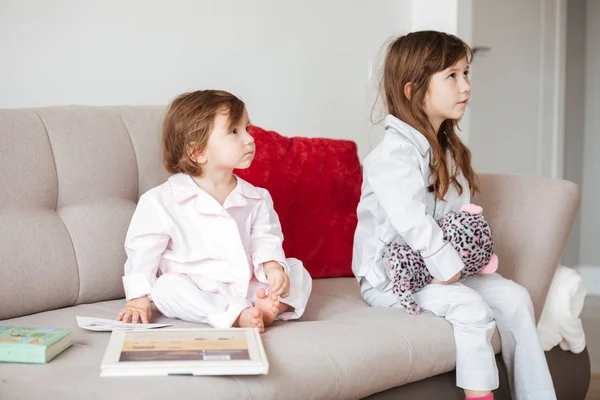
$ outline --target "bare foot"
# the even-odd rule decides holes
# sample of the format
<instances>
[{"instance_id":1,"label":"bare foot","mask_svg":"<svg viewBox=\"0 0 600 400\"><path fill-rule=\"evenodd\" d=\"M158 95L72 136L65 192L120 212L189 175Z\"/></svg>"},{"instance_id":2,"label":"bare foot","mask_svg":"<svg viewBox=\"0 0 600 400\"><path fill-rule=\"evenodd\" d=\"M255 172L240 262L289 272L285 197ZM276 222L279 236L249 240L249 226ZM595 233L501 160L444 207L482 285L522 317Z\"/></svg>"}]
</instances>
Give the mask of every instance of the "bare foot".
<instances>
[{"instance_id":1,"label":"bare foot","mask_svg":"<svg viewBox=\"0 0 600 400\"><path fill-rule=\"evenodd\" d=\"M281 306L279 300L278 295L274 294L267 295L265 289L262 288L258 290L256 299L255 300L255 306L263 311L263 319L265 326L270 326L279 314L281 311Z\"/></svg>"},{"instance_id":2,"label":"bare foot","mask_svg":"<svg viewBox=\"0 0 600 400\"><path fill-rule=\"evenodd\" d=\"M471 398L471 397L474 398L484 397L489 395L493 392L489 391L477 391L464 389L465 396Z\"/></svg>"},{"instance_id":3,"label":"bare foot","mask_svg":"<svg viewBox=\"0 0 600 400\"><path fill-rule=\"evenodd\" d=\"M259 332L264 333L265 323L263 320L263 312L260 308L256 307L248 308L244 309L240 314L234 326L237 326L247 328L258 328Z\"/></svg>"}]
</instances>

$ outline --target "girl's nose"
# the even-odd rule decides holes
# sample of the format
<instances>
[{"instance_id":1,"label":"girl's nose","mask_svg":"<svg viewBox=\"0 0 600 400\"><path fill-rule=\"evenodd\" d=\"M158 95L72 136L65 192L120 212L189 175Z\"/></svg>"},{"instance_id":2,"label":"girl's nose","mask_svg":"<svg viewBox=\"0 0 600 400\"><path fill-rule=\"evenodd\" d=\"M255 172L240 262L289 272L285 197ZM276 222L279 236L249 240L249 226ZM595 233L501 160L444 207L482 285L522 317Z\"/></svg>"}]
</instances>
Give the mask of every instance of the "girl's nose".
<instances>
[{"instance_id":1,"label":"girl's nose","mask_svg":"<svg viewBox=\"0 0 600 400\"><path fill-rule=\"evenodd\" d=\"M462 82L461 92L466 93L470 93L471 86L469 80L467 79L463 79Z\"/></svg>"},{"instance_id":2,"label":"girl's nose","mask_svg":"<svg viewBox=\"0 0 600 400\"><path fill-rule=\"evenodd\" d=\"M245 140L245 144L253 144L254 142L254 138L249 134L247 134Z\"/></svg>"}]
</instances>

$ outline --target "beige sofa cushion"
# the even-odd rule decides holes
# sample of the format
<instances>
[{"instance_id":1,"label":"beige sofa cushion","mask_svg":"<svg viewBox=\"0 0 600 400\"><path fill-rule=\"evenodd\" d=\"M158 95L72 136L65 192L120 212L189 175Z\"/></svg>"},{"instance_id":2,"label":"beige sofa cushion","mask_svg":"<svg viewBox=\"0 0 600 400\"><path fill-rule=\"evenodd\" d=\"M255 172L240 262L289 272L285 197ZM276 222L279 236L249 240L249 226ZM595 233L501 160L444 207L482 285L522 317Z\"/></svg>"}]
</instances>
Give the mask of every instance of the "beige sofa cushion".
<instances>
[{"instance_id":1,"label":"beige sofa cushion","mask_svg":"<svg viewBox=\"0 0 600 400\"><path fill-rule=\"evenodd\" d=\"M100 365L110 333L87 331L76 327L75 315L113 318L124 304L124 299L57 310L1 322L3 324L70 327L76 330L73 335L75 345L46 366L0 364L0 399L39 398L41 394L36 388L43 388L44 398L77 399L86 398L133 399L137 390L143 389L144 399L163 399L167 393L173 398L240 399L354 399L441 373L453 370L455 365L454 342L451 325L443 319L427 314L412 316L399 309L369 308L360 297L358 285L353 278L317 279L306 312L300 321L277 322L262 337L270 364L269 374L265 376L229 377L99 378ZM161 316L156 321L170 321L181 327L200 326L167 319ZM499 338L497 334L493 338L494 349L499 352Z\"/></svg>"},{"instance_id":2,"label":"beige sofa cushion","mask_svg":"<svg viewBox=\"0 0 600 400\"><path fill-rule=\"evenodd\" d=\"M37 113L31 110L5 110L0 113L0 298L0 319L45 310L73 305L78 298L78 268L73 247L68 230L57 212L58 183L53 151L43 122Z\"/></svg>"},{"instance_id":3,"label":"beige sofa cushion","mask_svg":"<svg viewBox=\"0 0 600 400\"><path fill-rule=\"evenodd\" d=\"M484 206L484 214L491 224L495 241L495 250L499 257L499 272L505 277L511 279L527 288L534 304L536 320L539 320L554 273L558 266L580 203L580 192L577 185L569 181L545 179L531 176L510 176L487 174L481 176L481 192L473 198L473 202Z\"/></svg>"},{"instance_id":4,"label":"beige sofa cushion","mask_svg":"<svg viewBox=\"0 0 600 400\"><path fill-rule=\"evenodd\" d=\"M124 294L121 280L125 258L123 242L130 219L140 194L169 177L161 166L159 129L165 107L93 107L69 106L19 110L0 110L0 225L0 270L3 278L0 282L0 319L83 303L122 298Z\"/></svg>"}]
</instances>

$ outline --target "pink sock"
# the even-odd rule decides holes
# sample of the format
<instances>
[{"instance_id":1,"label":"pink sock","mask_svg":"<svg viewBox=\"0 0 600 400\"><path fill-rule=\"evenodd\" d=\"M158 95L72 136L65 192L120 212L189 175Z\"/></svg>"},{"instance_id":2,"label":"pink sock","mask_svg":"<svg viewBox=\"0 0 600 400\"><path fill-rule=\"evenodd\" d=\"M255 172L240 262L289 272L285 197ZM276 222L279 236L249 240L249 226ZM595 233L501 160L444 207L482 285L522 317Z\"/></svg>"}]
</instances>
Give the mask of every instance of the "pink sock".
<instances>
[{"instance_id":1,"label":"pink sock","mask_svg":"<svg viewBox=\"0 0 600 400\"><path fill-rule=\"evenodd\" d=\"M487 395L482 397L466 397L466 399L464 400L493 400L494 398L493 393L491 393Z\"/></svg>"}]
</instances>

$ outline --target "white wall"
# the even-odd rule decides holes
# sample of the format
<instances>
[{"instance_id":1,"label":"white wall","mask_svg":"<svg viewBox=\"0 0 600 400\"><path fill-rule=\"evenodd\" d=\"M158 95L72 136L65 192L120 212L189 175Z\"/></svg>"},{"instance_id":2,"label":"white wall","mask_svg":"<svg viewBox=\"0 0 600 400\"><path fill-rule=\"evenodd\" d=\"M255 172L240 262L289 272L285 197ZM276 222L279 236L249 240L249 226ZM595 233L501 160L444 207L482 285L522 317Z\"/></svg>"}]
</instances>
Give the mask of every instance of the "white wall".
<instances>
[{"instance_id":1,"label":"white wall","mask_svg":"<svg viewBox=\"0 0 600 400\"><path fill-rule=\"evenodd\" d=\"M489 51L478 53L474 58L472 70L472 94L470 102L471 119L469 145L472 151L474 168L479 172L507 174L528 174L557 178L563 175L564 97L564 44L566 17L566 0L547 1L543 0L522 1L518 0L472 0L472 40L475 47L488 47Z\"/></svg>"},{"instance_id":2,"label":"white wall","mask_svg":"<svg viewBox=\"0 0 600 400\"><path fill-rule=\"evenodd\" d=\"M193 1L91 0L1 0L0 8L0 108L13 108L74 104L97 105L133 104L137 105L166 104L180 92L205 88L229 89L247 103L253 123L289 136L296 135L347 138L357 141L363 157L378 140L377 131L369 123L376 89L372 64L388 38L408 32L411 26L411 2L394 0L354 0L306 0L294 2L271 0L236 1L230 0Z\"/></svg>"}]
</instances>

